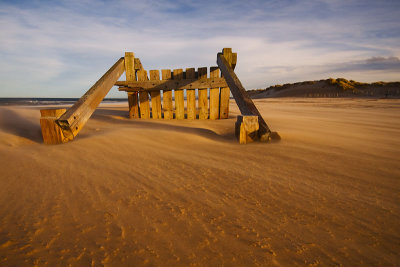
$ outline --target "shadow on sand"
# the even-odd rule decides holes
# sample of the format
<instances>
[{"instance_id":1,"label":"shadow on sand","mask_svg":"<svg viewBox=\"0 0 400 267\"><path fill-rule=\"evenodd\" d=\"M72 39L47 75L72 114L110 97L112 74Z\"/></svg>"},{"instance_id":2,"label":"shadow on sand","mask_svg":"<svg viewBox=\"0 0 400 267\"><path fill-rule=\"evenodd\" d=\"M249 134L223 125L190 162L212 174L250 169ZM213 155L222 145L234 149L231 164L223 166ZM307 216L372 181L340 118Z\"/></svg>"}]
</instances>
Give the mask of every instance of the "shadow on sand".
<instances>
[{"instance_id":1,"label":"shadow on sand","mask_svg":"<svg viewBox=\"0 0 400 267\"><path fill-rule=\"evenodd\" d=\"M178 132L187 133L203 137L214 140L229 142L236 140L234 133L234 122L229 129L218 133L210 129L203 128L197 127L192 127L194 121L187 126L177 125L175 120L167 120L159 119L155 120L151 119L129 119L125 110L99 109L95 111L91 119L92 120L109 123L113 125L127 125L131 126L135 128L144 128L153 130L157 131L158 130ZM86 138L90 136L85 134L85 135L80 137Z\"/></svg>"},{"instance_id":2,"label":"shadow on sand","mask_svg":"<svg viewBox=\"0 0 400 267\"><path fill-rule=\"evenodd\" d=\"M159 119L155 120L151 119L129 119L126 110L104 109L101 108L96 110L88 122L92 120L106 123L112 126L115 125L125 125L134 128L150 129L156 131L158 130L185 133L190 134L206 138L211 140L225 142L237 142L235 136L234 121L229 128L225 122L222 130L217 132L210 129L198 127L193 127L196 121L191 121L187 126L177 125L175 119L170 121ZM39 119L36 123L25 118L14 111L3 107L0 111L0 129L5 132L19 137L28 139L36 143L43 143ZM84 130L76 137L84 139L91 137L93 134ZM229 119L235 118L235 116L230 116ZM201 121L207 123L210 121Z\"/></svg>"},{"instance_id":3,"label":"shadow on sand","mask_svg":"<svg viewBox=\"0 0 400 267\"><path fill-rule=\"evenodd\" d=\"M17 113L11 110L3 107L0 111L0 127L1 131L18 136L24 138L28 139L36 143L43 143L42 138L40 125L39 120L35 123L21 116Z\"/></svg>"}]
</instances>

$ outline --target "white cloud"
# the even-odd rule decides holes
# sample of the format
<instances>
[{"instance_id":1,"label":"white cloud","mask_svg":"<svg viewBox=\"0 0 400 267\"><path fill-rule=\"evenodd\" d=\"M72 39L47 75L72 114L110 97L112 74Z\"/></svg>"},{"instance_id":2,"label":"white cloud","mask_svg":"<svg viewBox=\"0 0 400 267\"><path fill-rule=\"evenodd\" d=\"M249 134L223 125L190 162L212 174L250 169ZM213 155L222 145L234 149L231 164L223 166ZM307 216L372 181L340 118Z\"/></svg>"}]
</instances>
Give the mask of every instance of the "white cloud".
<instances>
[{"instance_id":1,"label":"white cloud","mask_svg":"<svg viewBox=\"0 0 400 267\"><path fill-rule=\"evenodd\" d=\"M1 58L0 65L0 96L12 96L17 92L22 96L64 96L79 97L126 51L134 51L147 69L198 67L216 65L216 54L224 47L232 47L238 54L237 74L247 88L265 87L272 84L323 78L334 75L338 70L331 67L347 62L361 61L366 58L400 56L399 40L400 32L392 29L398 24L400 15L396 18L396 9L384 4L380 7L373 3L354 1L344 3L318 0L306 2L278 1L219 2L181 1L135 1L119 0L108 2L90 0L80 1L73 0L51 5L45 5L35 2L24 5L0 3L0 54ZM362 80L370 76L370 70L341 69L339 74L355 75ZM380 80L392 80L395 76L392 71L380 73ZM36 87L27 91L22 88ZM111 96L122 95L114 92Z\"/></svg>"}]
</instances>

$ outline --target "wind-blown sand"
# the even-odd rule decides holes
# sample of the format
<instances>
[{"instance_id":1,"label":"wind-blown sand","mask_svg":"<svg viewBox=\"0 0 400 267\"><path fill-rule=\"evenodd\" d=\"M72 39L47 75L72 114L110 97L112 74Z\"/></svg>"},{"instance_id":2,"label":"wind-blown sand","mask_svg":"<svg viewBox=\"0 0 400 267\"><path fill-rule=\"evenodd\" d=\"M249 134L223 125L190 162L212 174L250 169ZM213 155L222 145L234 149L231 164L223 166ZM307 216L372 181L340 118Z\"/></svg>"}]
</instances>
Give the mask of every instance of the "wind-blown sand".
<instances>
[{"instance_id":1,"label":"wind-blown sand","mask_svg":"<svg viewBox=\"0 0 400 267\"><path fill-rule=\"evenodd\" d=\"M266 121L283 138L279 143L239 145L234 137L234 121L239 109L231 101L231 119L216 121L197 121L128 120L126 105L105 105L96 112L74 142L55 146L43 146L40 132L38 107L0 107L0 266L61 265L86 266L162 265L243 266L258 265L400 265L400 100L302 99L261 99L255 101Z\"/></svg>"}]
</instances>

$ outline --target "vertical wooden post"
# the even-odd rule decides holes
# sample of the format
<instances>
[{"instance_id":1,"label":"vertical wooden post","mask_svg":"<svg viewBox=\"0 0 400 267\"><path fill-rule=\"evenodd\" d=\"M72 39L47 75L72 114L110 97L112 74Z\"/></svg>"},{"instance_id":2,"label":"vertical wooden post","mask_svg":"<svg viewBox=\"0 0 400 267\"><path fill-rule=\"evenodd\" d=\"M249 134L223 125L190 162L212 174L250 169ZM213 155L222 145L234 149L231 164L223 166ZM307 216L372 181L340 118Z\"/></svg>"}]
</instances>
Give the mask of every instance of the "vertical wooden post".
<instances>
[{"instance_id":1,"label":"vertical wooden post","mask_svg":"<svg viewBox=\"0 0 400 267\"><path fill-rule=\"evenodd\" d=\"M135 78L134 59L134 53L132 52L125 52L125 66L126 80L129 81L133 81L137 80Z\"/></svg>"},{"instance_id":2,"label":"vertical wooden post","mask_svg":"<svg viewBox=\"0 0 400 267\"><path fill-rule=\"evenodd\" d=\"M259 135L258 131L259 129L258 116L254 115L240 115L238 116L237 117L237 121L235 125L235 134L238 139L240 144L244 144L256 141L259 139Z\"/></svg>"},{"instance_id":3,"label":"vertical wooden post","mask_svg":"<svg viewBox=\"0 0 400 267\"><path fill-rule=\"evenodd\" d=\"M138 93L136 92L128 92L128 96L129 114L129 118L139 118L140 116L139 117L138 99Z\"/></svg>"},{"instance_id":4,"label":"vertical wooden post","mask_svg":"<svg viewBox=\"0 0 400 267\"><path fill-rule=\"evenodd\" d=\"M194 120L192 119L196 119L196 95L195 97L196 90L194 89L188 89L186 90L187 98L187 119ZM195 69L193 68L186 68L186 79L194 79L195 77Z\"/></svg>"},{"instance_id":5,"label":"vertical wooden post","mask_svg":"<svg viewBox=\"0 0 400 267\"><path fill-rule=\"evenodd\" d=\"M42 133L43 139L45 144L61 144L61 143L69 141L69 140L64 137L61 127L56 123L56 121L60 116L66 112L66 109L42 109L44 110L40 110L41 114L40 122Z\"/></svg>"},{"instance_id":6,"label":"vertical wooden post","mask_svg":"<svg viewBox=\"0 0 400 267\"><path fill-rule=\"evenodd\" d=\"M230 91L229 87L221 87L220 92L220 119L225 119L229 117L229 109ZM233 71L236 64L237 55L236 53L232 53L232 49L230 48L224 48L222 53L225 58L230 66L232 66ZM222 73L221 72L221 77L223 77Z\"/></svg>"},{"instance_id":7,"label":"vertical wooden post","mask_svg":"<svg viewBox=\"0 0 400 267\"><path fill-rule=\"evenodd\" d=\"M173 114L172 95L172 90L163 90L163 107L164 119L173 119ZM170 80L171 78L171 70L167 69L163 69L165 70L162 70L162 80Z\"/></svg>"},{"instance_id":8,"label":"vertical wooden post","mask_svg":"<svg viewBox=\"0 0 400 267\"><path fill-rule=\"evenodd\" d=\"M210 88L210 115L209 115L211 120L215 120L219 118L219 88ZM218 67L210 67L210 78L217 78L220 76L220 72Z\"/></svg>"},{"instance_id":9,"label":"vertical wooden post","mask_svg":"<svg viewBox=\"0 0 400 267\"><path fill-rule=\"evenodd\" d=\"M160 91L150 91L152 107L152 118L155 119L161 119L161 100ZM159 70L150 70L150 80L159 80L160 78Z\"/></svg>"},{"instance_id":10,"label":"vertical wooden post","mask_svg":"<svg viewBox=\"0 0 400 267\"><path fill-rule=\"evenodd\" d=\"M184 90L176 90L175 88L174 92L175 104L175 118L178 119L183 119L185 118L184 111ZM173 79L176 80L182 80L183 78L183 70L181 69L174 69L173 74Z\"/></svg>"},{"instance_id":11,"label":"vertical wooden post","mask_svg":"<svg viewBox=\"0 0 400 267\"><path fill-rule=\"evenodd\" d=\"M140 93L139 91L140 107L140 115L142 119L149 119L150 117L149 95L148 91L141 91ZM138 72L137 70L138 81L144 81L148 80L147 73L147 71L145 70L139 70Z\"/></svg>"},{"instance_id":12,"label":"vertical wooden post","mask_svg":"<svg viewBox=\"0 0 400 267\"><path fill-rule=\"evenodd\" d=\"M134 53L132 52L125 52L125 65L126 81L136 81L135 72L134 61L135 63ZM137 92L128 92L129 115L129 118L139 118L138 101L138 97Z\"/></svg>"},{"instance_id":13,"label":"vertical wooden post","mask_svg":"<svg viewBox=\"0 0 400 267\"><path fill-rule=\"evenodd\" d=\"M207 93L208 89L199 89L198 92L198 99L199 115L199 119L208 119L208 98ZM207 67L200 67L202 68L198 68L198 78L201 79L207 79Z\"/></svg>"},{"instance_id":14,"label":"vertical wooden post","mask_svg":"<svg viewBox=\"0 0 400 267\"><path fill-rule=\"evenodd\" d=\"M229 87L221 87L220 94L220 119L227 119L229 116L229 108L230 92Z\"/></svg>"},{"instance_id":15,"label":"vertical wooden post","mask_svg":"<svg viewBox=\"0 0 400 267\"><path fill-rule=\"evenodd\" d=\"M143 68L143 66L139 58L134 58L134 69L137 70L142 70Z\"/></svg>"}]
</instances>

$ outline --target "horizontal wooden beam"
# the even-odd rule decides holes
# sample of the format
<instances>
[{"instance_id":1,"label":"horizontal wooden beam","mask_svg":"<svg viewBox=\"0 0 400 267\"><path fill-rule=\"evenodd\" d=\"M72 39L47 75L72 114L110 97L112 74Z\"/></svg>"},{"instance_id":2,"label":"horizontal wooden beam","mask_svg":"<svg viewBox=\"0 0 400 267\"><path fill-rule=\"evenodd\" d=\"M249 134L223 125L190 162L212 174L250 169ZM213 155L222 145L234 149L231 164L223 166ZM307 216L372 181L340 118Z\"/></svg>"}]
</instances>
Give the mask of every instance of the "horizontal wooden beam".
<instances>
[{"instance_id":1,"label":"horizontal wooden beam","mask_svg":"<svg viewBox=\"0 0 400 267\"><path fill-rule=\"evenodd\" d=\"M254 115L258 116L259 128L259 134L261 141L268 141L271 137L271 132L269 128L251 99L248 95L245 89L242 85L239 79L234 72L230 63L226 59L223 53L217 53L217 63L224 77L237 104L242 115Z\"/></svg>"},{"instance_id":2,"label":"horizontal wooden beam","mask_svg":"<svg viewBox=\"0 0 400 267\"><path fill-rule=\"evenodd\" d=\"M161 80L139 81L133 81L135 82L127 81L117 81L114 85L121 86L118 91L125 91L129 92L138 91L145 91L168 90L191 89L199 89L219 87L226 87L227 84L224 78L218 77L219 78L197 79L193 79L171 80Z\"/></svg>"}]
</instances>

